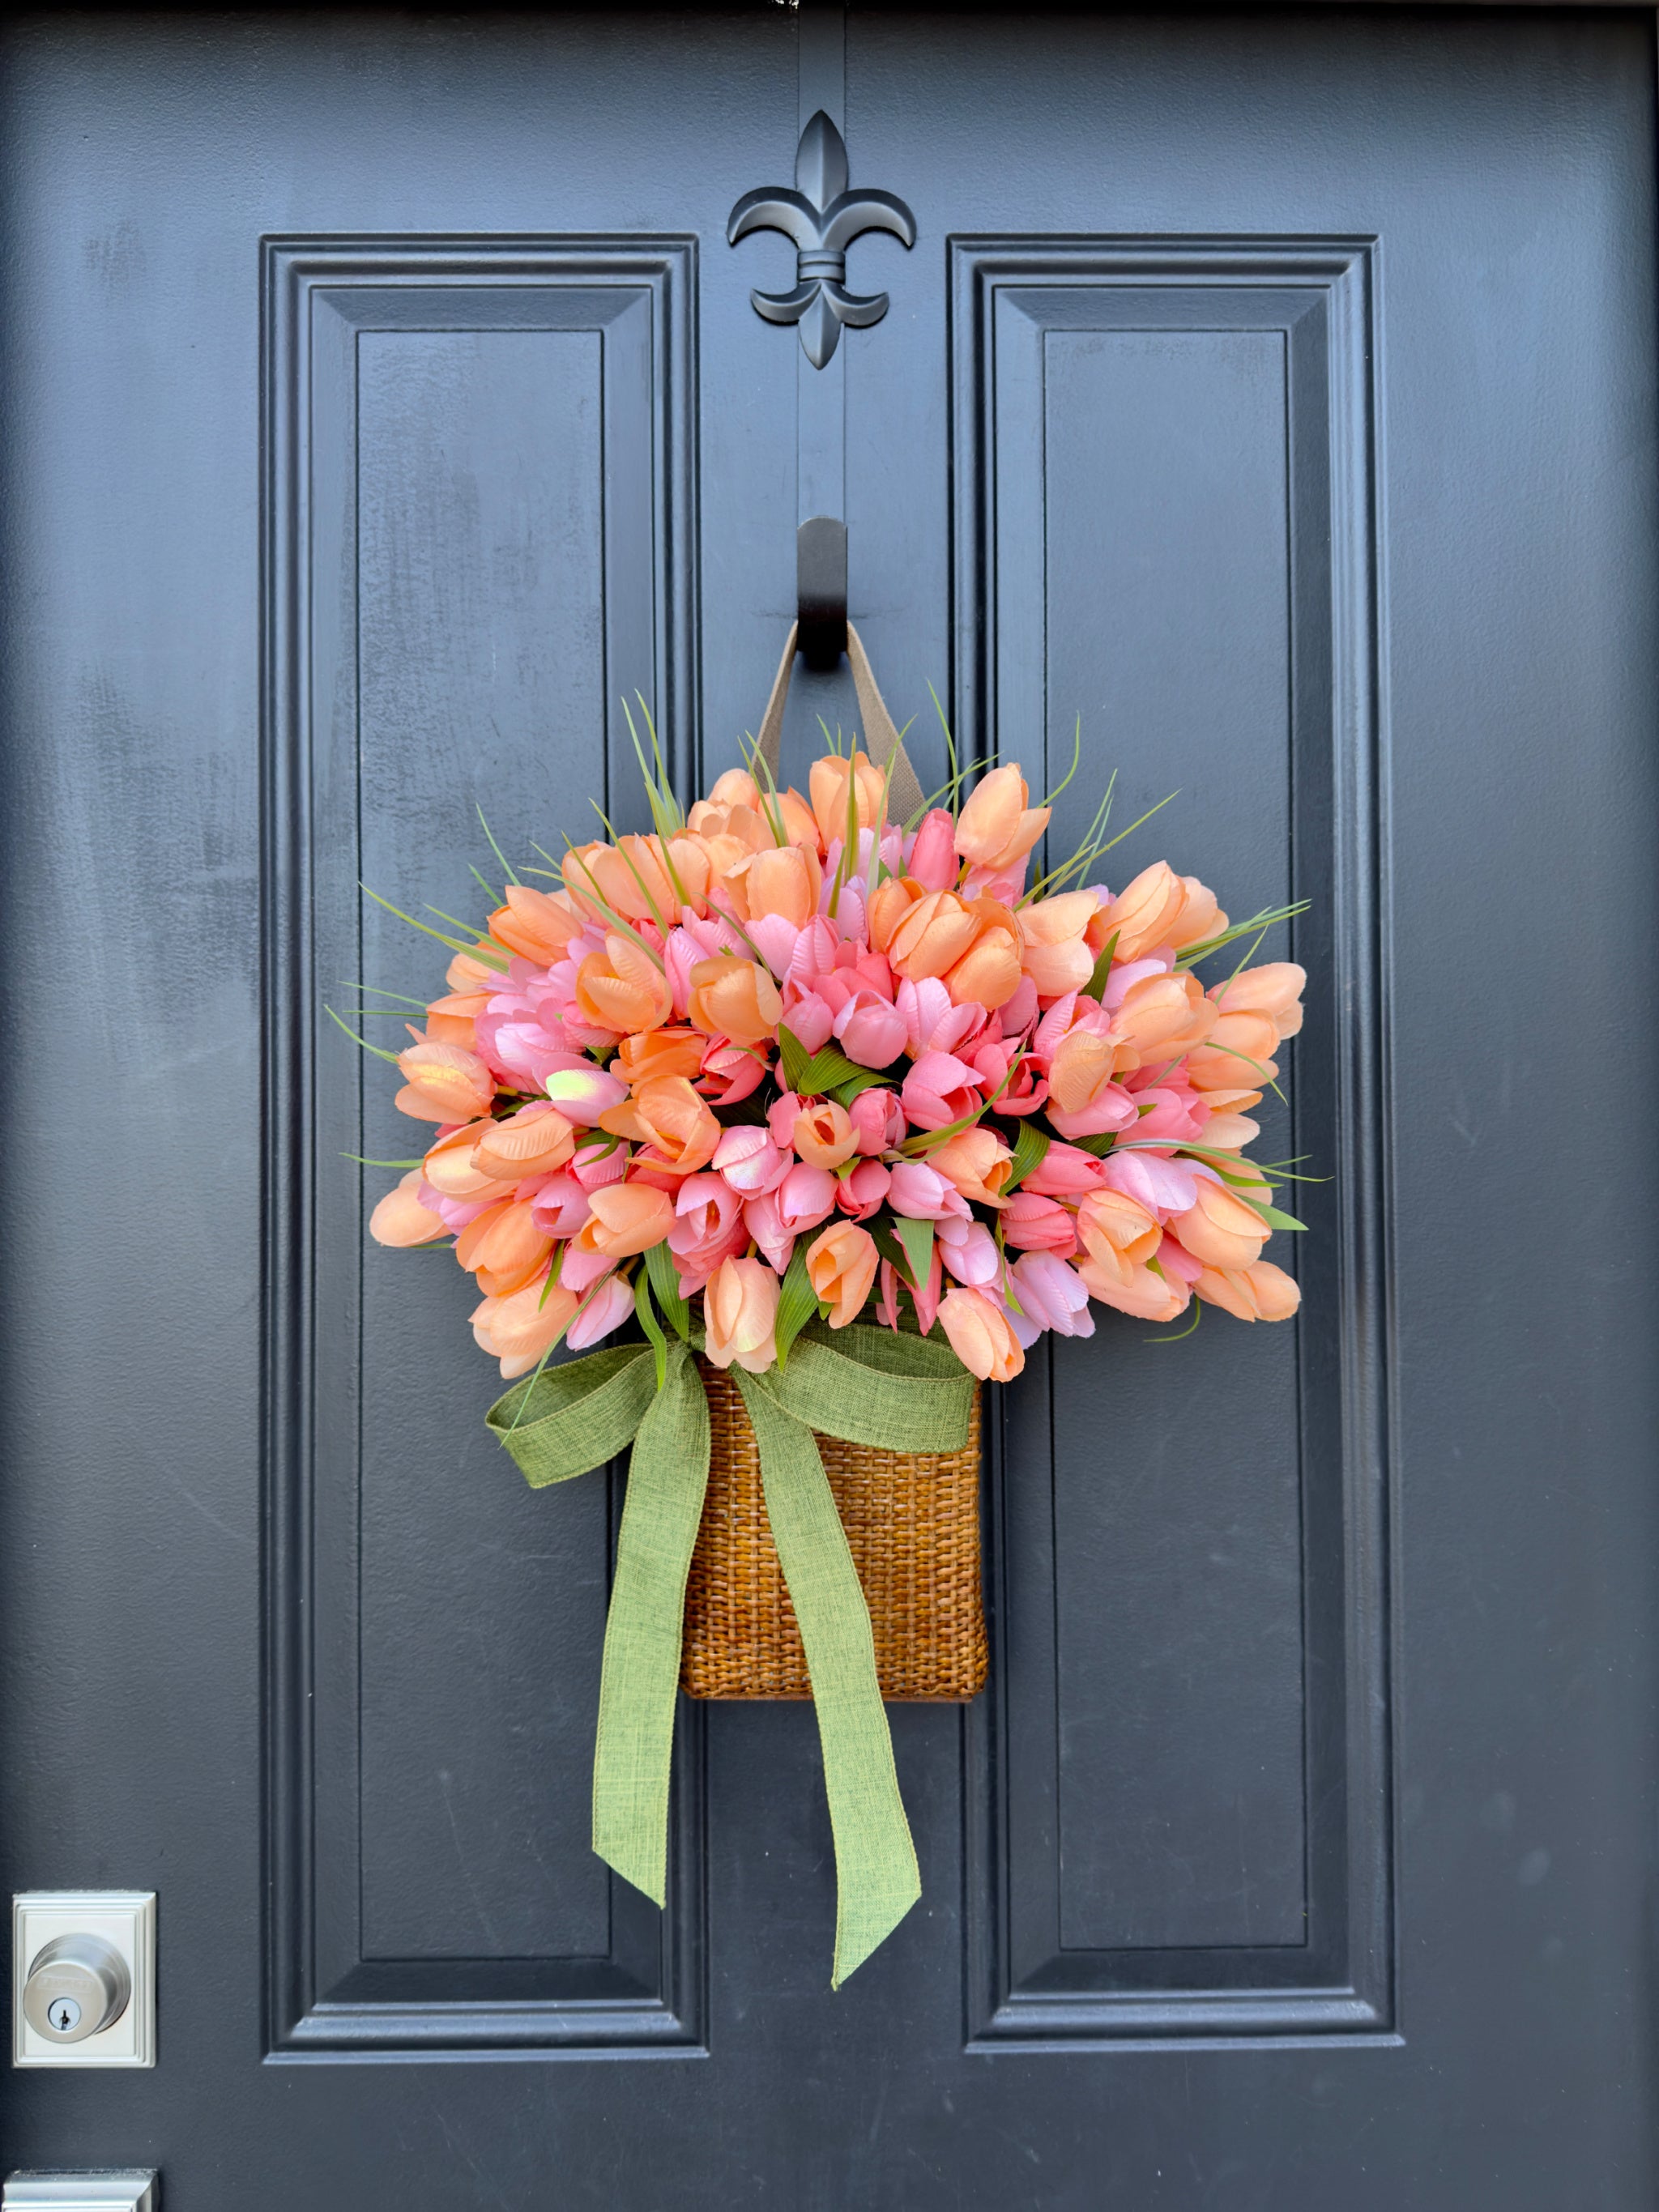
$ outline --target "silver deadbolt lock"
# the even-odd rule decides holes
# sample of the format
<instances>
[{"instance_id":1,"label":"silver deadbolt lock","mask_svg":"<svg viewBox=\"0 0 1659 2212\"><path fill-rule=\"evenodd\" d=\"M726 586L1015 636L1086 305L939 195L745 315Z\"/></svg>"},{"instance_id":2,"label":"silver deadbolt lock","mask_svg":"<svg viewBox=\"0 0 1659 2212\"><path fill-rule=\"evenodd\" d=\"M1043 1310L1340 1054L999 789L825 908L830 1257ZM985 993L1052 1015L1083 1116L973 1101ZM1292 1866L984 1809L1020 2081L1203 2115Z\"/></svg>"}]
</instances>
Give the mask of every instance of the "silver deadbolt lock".
<instances>
[{"instance_id":1,"label":"silver deadbolt lock","mask_svg":"<svg viewBox=\"0 0 1659 2212\"><path fill-rule=\"evenodd\" d=\"M45 1944L31 1961L23 1992L23 2010L30 2027L55 2044L71 2044L103 2031L120 2018L131 1997L131 1978L126 1961L112 1945L94 1935L64 1935Z\"/></svg>"}]
</instances>

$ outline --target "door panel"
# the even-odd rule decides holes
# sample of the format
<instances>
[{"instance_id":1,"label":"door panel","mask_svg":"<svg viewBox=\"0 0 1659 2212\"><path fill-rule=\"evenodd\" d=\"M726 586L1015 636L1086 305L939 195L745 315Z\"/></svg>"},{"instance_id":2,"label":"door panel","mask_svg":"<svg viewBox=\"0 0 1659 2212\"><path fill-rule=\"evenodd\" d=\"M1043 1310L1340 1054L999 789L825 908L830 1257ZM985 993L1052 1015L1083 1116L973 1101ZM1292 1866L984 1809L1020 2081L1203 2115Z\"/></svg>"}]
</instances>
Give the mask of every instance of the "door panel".
<instances>
[{"instance_id":1,"label":"door panel","mask_svg":"<svg viewBox=\"0 0 1659 2212\"><path fill-rule=\"evenodd\" d=\"M153 2074L11 2075L7 2165L158 2164L169 2210L741 2204L1246 2212L1637 2212L1656 2192L1647 1964L1656 1804L1652 1036L1624 965L1652 933L1656 562L1653 34L1637 12L1343 8L1128 15L805 4L514 15L43 15L7 34L2 902L9 1034L0 1556L7 1887L155 1886L160 1894L160 2063ZM854 616L930 788L945 772L930 681L970 755L1000 744L1042 782L1084 752L1054 838L1114 768L1119 824L1179 794L1111 856L1114 886L1162 853L1245 911L1294 895L1310 1008L1263 1152L1310 1155L1297 1326L1251 1332L1214 1315L1185 1343L1115 1318L1032 1366L994 1410L986 1498L994 1678L974 1708L890 1710L926 1893L892 1940L832 1998L833 1860L811 1712L788 1705L682 1711L667 1913L611 1879L586 1847L592 1715L620 1473L531 1495L481 1431L492 1388L455 1269L365 1247L363 1221L410 1128L323 1010L356 977L424 998L445 955L357 892L467 913L489 825L511 853L639 818L622 697L650 702L683 791L705 787L757 722L793 603L795 521L845 492ZM892 303L820 376L748 298L789 281L781 240L724 240L736 198L789 174L799 122L822 99L840 110L854 180L904 198L920 240L860 239L848 282ZM797 678L786 761L853 708L844 680Z\"/></svg>"}]
</instances>

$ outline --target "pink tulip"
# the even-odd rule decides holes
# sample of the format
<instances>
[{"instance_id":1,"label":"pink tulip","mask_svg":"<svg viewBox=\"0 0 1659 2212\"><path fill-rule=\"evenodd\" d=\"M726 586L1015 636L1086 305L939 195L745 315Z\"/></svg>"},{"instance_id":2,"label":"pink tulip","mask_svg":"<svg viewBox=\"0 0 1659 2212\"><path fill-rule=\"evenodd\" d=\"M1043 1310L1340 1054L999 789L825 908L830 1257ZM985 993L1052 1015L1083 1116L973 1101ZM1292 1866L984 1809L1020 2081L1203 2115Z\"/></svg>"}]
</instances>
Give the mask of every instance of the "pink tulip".
<instances>
[{"instance_id":1,"label":"pink tulip","mask_svg":"<svg viewBox=\"0 0 1659 2212\"><path fill-rule=\"evenodd\" d=\"M586 1060L550 1070L544 1078L545 1094L568 1121L580 1127L597 1127L601 1115L627 1097L627 1086L616 1077Z\"/></svg>"},{"instance_id":2,"label":"pink tulip","mask_svg":"<svg viewBox=\"0 0 1659 2212\"><path fill-rule=\"evenodd\" d=\"M802 1101L797 1093L790 1091L784 1092L767 1110L767 1125L774 1143L785 1152L791 1148L795 1121L802 1110Z\"/></svg>"},{"instance_id":3,"label":"pink tulip","mask_svg":"<svg viewBox=\"0 0 1659 2212\"><path fill-rule=\"evenodd\" d=\"M837 1206L842 1212L860 1222L870 1218L887 1199L890 1177L888 1169L878 1160L863 1158L838 1181Z\"/></svg>"},{"instance_id":4,"label":"pink tulip","mask_svg":"<svg viewBox=\"0 0 1659 2212\"><path fill-rule=\"evenodd\" d=\"M865 1067L886 1068L898 1055L906 1043L906 1023L897 1008L869 989L863 989L849 999L834 1020L833 1031L848 1058Z\"/></svg>"},{"instance_id":5,"label":"pink tulip","mask_svg":"<svg viewBox=\"0 0 1659 2212\"><path fill-rule=\"evenodd\" d=\"M747 1232L769 1264L781 1276L787 1271L794 1249L794 1233L785 1230L779 1217L776 1194L769 1193L743 1202L743 1216Z\"/></svg>"},{"instance_id":6,"label":"pink tulip","mask_svg":"<svg viewBox=\"0 0 1659 2212\"><path fill-rule=\"evenodd\" d=\"M1156 1255L1158 1266L1167 1278L1195 1285L1206 1271L1202 1263L1188 1252L1172 1236L1165 1234L1162 1238Z\"/></svg>"},{"instance_id":7,"label":"pink tulip","mask_svg":"<svg viewBox=\"0 0 1659 2212\"><path fill-rule=\"evenodd\" d=\"M1026 1340L1018 1317L1011 1312L1010 1319L1023 1343L1034 1340L1035 1334L1042 1330L1066 1336L1089 1337L1094 1333L1094 1316L1088 1310L1088 1291L1077 1271L1053 1255L1030 1252L1010 1269L1010 1280L1027 1324L1034 1330L1033 1340Z\"/></svg>"},{"instance_id":8,"label":"pink tulip","mask_svg":"<svg viewBox=\"0 0 1659 2212\"><path fill-rule=\"evenodd\" d=\"M874 1087L859 1094L847 1111L858 1139L858 1151L864 1155L877 1155L902 1142L907 1129L900 1101L891 1091Z\"/></svg>"},{"instance_id":9,"label":"pink tulip","mask_svg":"<svg viewBox=\"0 0 1659 2212\"><path fill-rule=\"evenodd\" d=\"M1133 1079L1124 1086L1135 1099L1139 1117L1134 1134L1139 1141L1179 1145L1199 1137L1210 1116L1208 1105L1177 1078L1148 1087L1136 1087Z\"/></svg>"},{"instance_id":10,"label":"pink tulip","mask_svg":"<svg viewBox=\"0 0 1659 2212\"><path fill-rule=\"evenodd\" d=\"M613 1274L597 1289L568 1327L565 1340L569 1348L579 1351L592 1346L612 1332L635 1311L635 1298L629 1283Z\"/></svg>"},{"instance_id":11,"label":"pink tulip","mask_svg":"<svg viewBox=\"0 0 1659 2212\"><path fill-rule=\"evenodd\" d=\"M777 1188L789 1171L793 1157L773 1143L765 1128L754 1124L741 1124L725 1130L710 1164L734 1193L751 1197Z\"/></svg>"},{"instance_id":12,"label":"pink tulip","mask_svg":"<svg viewBox=\"0 0 1659 2212\"><path fill-rule=\"evenodd\" d=\"M896 1213L908 1218L938 1221L948 1216L968 1217L968 1204L943 1175L923 1161L903 1160L891 1168L889 1187L889 1204Z\"/></svg>"},{"instance_id":13,"label":"pink tulip","mask_svg":"<svg viewBox=\"0 0 1659 2212\"><path fill-rule=\"evenodd\" d=\"M952 887L960 870L954 843L956 823L950 811L940 808L927 811L916 830L905 871L927 890L942 890Z\"/></svg>"},{"instance_id":14,"label":"pink tulip","mask_svg":"<svg viewBox=\"0 0 1659 2212\"><path fill-rule=\"evenodd\" d=\"M1103 1184L1136 1200L1151 1213L1161 1218L1188 1211L1196 1201L1198 1177L1192 1164L1166 1158L1157 1153L1119 1147L1103 1164Z\"/></svg>"},{"instance_id":15,"label":"pink tulip","mask_svg":"<svg viewBox=\"0 0 1659 2212\"><path fill-rule=\"evenodd\" d=\"M996 1243L990 1232L981 1222L947 1218L939 1224L938 1238L943 1266L957 1281L975 1287L986 1287L995 1281L1002 1267Z\"/></svg>"},{"instance_id":16,"label":"pink tulip","mask_svg":"<svg viewBox=\"0 0 1659 2212\"><path fill-rule=\"evenodd\" d=\"M935 1243L927 1278L922 1284L910 1285L921 1334L929 1334L938 1316L943 1287L942 1249Z\"/></svg>"},{"instance_id":17,"label":"pink tulip","mask_svg":"<svg viewBox=\"0 0 1659 2212\"><path fill-rule=\"evenodd\" d=\"M739 1197L720 1176L704 1172L684 1179L676 1200L676 1219L665 1239L675 1259L683 1293L688 1297L703 1286L722 1261L742 1252L750 1239Z\"/></svg>"},{"instance_id":18,"label":"pink tulip","mask_svg":"<svg viewBox=\"0 0 1659 2212\"><path fill-rule=\"evenodd\" d=\"M1100 1185L1103 1180L1105 1163L1077 1147L1060 1142L1052 1143L1041 1164L1025 1177L1020 1191L1048 1197L1076 1197Z\"/></svg>"},{"instance_id":19,"label":"pink tulip","mask_svg":"<svg viewBox=\"0 0 1659 2212\"><path fill-rule=\"evenodd\" d=\"M837 1185L832 1172L802 1163L791 1167L773 1194L780 1224L784 1231L792 1236L823 1223L836 1207Z\"/></svg>"},{"instance_id":20,"label":"pink tulip","mask_svg":"<svg viewBox=\"0 0 1659 2212\"><path fill-rule=\"evenodd\" d=\"M763 1079L769 1064L769 1046L740 1046L711 1038L704 1050L696 1088L714 1104L732 1104L752 1094Z\"/></svg>"},{"instance_id":21,"label":"pink tulip","mask_svg":"<svg viewBox=\"0 0 1659 2212\"><path fill-rule=\"evenodd\" d=\"M546 1177L532 1202L532 1218L538 1229L561 1241L576 1236L589 1218L590 1211L586 1194L574 1176L565 1170Z\"/></svg>"},{"instance_id":22,"label":"pink tulip","mask_svg":"<svg viewBox=\"0 0 1659 2212\"><path fill-rule=\"evenodd\" d=\"M906 981L898 983L894 1001L906 1024L906 1043L914 1058L930 1051L951 1052L979 1032L988 1020L985 1008L969 1000L959 1006L953 1003L944 982L932 976L919 982Z\"/></svg>"},{"instance_id":23,"label":"pink tulip","mask_svg":"<svg viewBox=\"0 0 1659 2212\"><path fill-rule=\"evenodd\" d=\"M586 1248L580 1240L573 1240L563 1247L560 1255L559 1279L561 1286L581 1297L615 1267L615 1259L590 1243Z\"/></svg>"},{"instance_id":24,"label":"pink tulip","mask_svg":"<svg viewBox=\"0 0 1659 2212\"><path fill-rule=\"evenodd\" d=\"M831 1036L835 1017L834 1010L821 996L791 981L785 985L782 1000L782 1022L808 1052L815 1053L822 1049Z\"/></svg>"},{"instance_id":25,"label":"pink tulip","mask_svg":"<svg viewBox=\"0 0 1659 2212\"><path fill-rule=\"evenodd\" d=\"M912 1066L903 1081L901 1095L906 1116L912 1126L925 1130L938 1130L976 1111L982 1103L976 1072L951 1054L932 1050L922 1054Z\"/></svg>"},{"instance_id":26,"label":"pink tulip","mask_svg":"<svg viewBox=\"0 0 1659 2212\"><path fill-rule=\"evenodd\" d=\"M1069 1256L1077 1248L1076 1224L1071 1212L1051 1198L1031 1191L1024 1185L1008 1203L1002 1218L1006 1243L1023 1251Z\"/></svg>"}]
</instances>

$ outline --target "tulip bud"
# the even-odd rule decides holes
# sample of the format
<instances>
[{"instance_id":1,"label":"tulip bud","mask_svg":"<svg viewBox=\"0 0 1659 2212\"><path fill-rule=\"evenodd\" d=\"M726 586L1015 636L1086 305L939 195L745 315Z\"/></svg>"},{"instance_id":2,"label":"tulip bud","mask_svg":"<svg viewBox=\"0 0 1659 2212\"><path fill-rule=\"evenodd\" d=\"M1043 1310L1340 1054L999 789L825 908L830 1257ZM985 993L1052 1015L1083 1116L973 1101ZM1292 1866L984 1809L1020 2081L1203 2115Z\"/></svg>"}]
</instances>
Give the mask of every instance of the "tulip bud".
<instances>
[{"instance_id":1,"label":"tulip bud","mask_svg":"<svg viewBox=\"0 0 1659 2212\"><path fill-rule=\"evenodd\" d=\"M427 1243L447 1233L443 1219L422 1205L416 1193L424 1178L421 1170L410 1170L375 1206L369 1222L370 1234L381 1244L394 1247L415 1247Z\"/></svg>"},{"instance_id":2,"label":"tulip bud","mask_svg":"<svg viewBox=\"0 0 1659 2212\"><path fill-rule=\"evenodd\" d=\"M1194 1285L1196 1294L1206 1302L1218 1306L1246 1322L1284 1320L1294 1315L1300 1304L1299 1288L1295 1280L1270 1262L1260 1260L1242 1269L1219 1270L1207 1267L1200 1273Z\"/></svg>"},{"instance_id":3,"label":"tulip bud","mask_svg":"<svg viewBox=\"0 0 1659 2212\"><path fill-rule=\"evenodd\" d=\"M398 1109L411 1117L441 1123L470 1121L486 1113L495 1095L495 1079L484 1060L462 1047L448 1042L421 1042L398 1055L398 1066L406 1080L393 1100Z\"/></svg>"},{"instance_id":4,"label":"tulip bud","mask_svg":"<svg viewBox=\"0 0 1659 2212\"><path fill-rule=\"evenodd\" d=\"M490 1123L473 1149L472 1165L481 1172L505 1182L551 1172L568 1161L576 1147L571 1123L551 1106L534 1102L503 1121Z\"/></svg>"},{"instance_id":5,"label":"tulip bud","mask_svg":"<svg viewBox=\"0 0 1659 2212\"><path fill-rule=\"evenodd\" d=\"M727 956L697 963L690 970L689 1015L693 1025L708 1034L724 1036L740 1044L758 1044L773 1037L782 1018L782 1002L772 978L760 964Z\"/></svg>"},{"instance_id":6,"label":"tulip bud","mask_svg":"<svg viewBox=\"0 0 1659 2212\"><path fill-rule=\"evenodd\" d=\"M981 1380L1008 1382L1024 1369L1024 1355L1003 1311L978 1290L957 1286L945 1295L937 1313L953 1351L966 1368Z\"/></svg>"},{"instance_id":7,"label":"tulip bud","mask_svg":"<svg viewBox=\"0 0 1659 2212\"><path fill-rule=\"evenodd\" d=\"M567 897L512 884L506 888L506 903L490 915L488 927L490 936L514 952L539 966L549 967L561 960L571 939L580 933L585 924Z\"/></svg>"},{"instance_id":8,"label":"tulip bud","mask_svg":"<svg viewBox=\"0 0 1659 2212\"><path fill-rule=\"evenodd\" d=\"M705 1289L706 1355L712 1365L724 1369L735 1364L750 1373L763 1373L776 1364L775 1324L779 1295L778 1279L759 1260L728 1258L723 1261Z\"/></svg>"},{"instance_id":9,"label":"tulip bud","mask_svg":"<svg viewBox=\"0 0 1659 2212\"><path fill-rule=\"evenodd\" d=\"M989 771L975 787L963 808L955 830L955 849L963 859L981 867L999 871L1012 868L1030 851L1048 827L1051 809L1030 809L1028 786L1014 763Z\"/></svg>"},{"instance_id":10,"label":"tulip bud","mask_svg":"<svg viewBox=\"0 0 1659 2212\"><path fill-rule=\"evenodd\" d=\"M546 1272L510 1296L486 1297L474 1311L471 1322L478 1347L500 1361L501 1374L505 1380L514 1380L534 1368L556 1344L580 1303L578 1294L559 1284L546 1288Z\"/></svg>"},{"instance_id":11,"label":"tulip bud","mask_svg":"<svg viewBox=\"0 0 1659 2212\"><path fill-rule=\"evenodd\" d=\"M641 1253L665 1240L674 1224L674 1203L664 1191L638 1181L605 1186L588 1194L592 1216L576 1240L577 1248L616 1261Z\"/></svg>"},{"instance_id":12,"label":"tulip bud","mask_svg":"<svg viewBox=\"0 0 1659 2212\"><path fill-rule=\"evenodd\" d=\"M1221 1184L1205 1176L1197 1180L1195 1202L1189 1209L1176 1216L1169 1226L1184 1248L1207 1267L1218 1269L1243 1269L1255 1262L1271 1231L1256 1211Z\"/></svg>"},{"instance_id":13,"label":"tulip bud","mask_svg":"<svg viewBox=\"0 0 1659 2212\"><path fill-rule=\"evenodd\" d=\"M926 813L916 832L907 866L907 873L917 881L923 890L937 890L952 888L959 871L954 841L956 824L951 814L945 809L936 809Z\"/></svg>"},{"instance_id":14,"label":"tulip bud","mask_svg":"<svg viewBox=\"0 0 1659 2212\"><path fill-rule=\"evenodd\" d=\"M828 1318L831 1328L842 1328L855 1319L866 1300L875 1278L879 1255L870 1234L850 1221L841 1221L825 1229L807 1249L806 1264L809 1279L819 1301L836 1309Z\"/></svg>"},{"instance_id":15,"label":"tulip bud","mask_svg":"<svg viewBox=\"0 0 1659 2212\"><path fill-rule=\"evenodd\" d=\"M605 937L605 951L584 957L578 970L574 1002L581 1019L594 1028L622 1035L656 1028L666 1021L672 1010L672 997L661 964L638 943L617 932Z\"/></svg>"}]
</instances>

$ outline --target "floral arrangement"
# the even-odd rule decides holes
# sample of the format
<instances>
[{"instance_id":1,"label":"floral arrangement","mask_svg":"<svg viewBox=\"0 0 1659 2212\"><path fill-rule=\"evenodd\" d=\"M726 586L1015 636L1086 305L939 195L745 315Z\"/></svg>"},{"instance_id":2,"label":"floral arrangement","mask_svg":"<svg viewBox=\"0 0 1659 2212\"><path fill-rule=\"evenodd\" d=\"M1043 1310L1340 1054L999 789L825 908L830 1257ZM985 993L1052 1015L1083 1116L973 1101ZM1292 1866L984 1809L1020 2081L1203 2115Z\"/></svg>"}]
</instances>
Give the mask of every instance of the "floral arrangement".
<instances>
[{"instance_id":1,"label":"floral arrangement","mask_svg":"<svg viewBox=\"0 0 1659 2212\"><path fill-rule=\"evenodd\" d=\"M1110 791L1072 859L1029 883L1032 855L1050 822L1015 763L958 775L917 818L889 820L890 768L833 748L811 766L809 796L776 787L758 747L684 817L667 788L653 732L641 757L655 831L572 847L537 889L513 872L482 935L452 938L447 985L397 1060L401 1110L438 1128L432 1146L374 1210L373 1235L398 1247L447 1240L483 1295L471 1327L508 1380L538 1368L558 1344L591 1347L635 1316L655 1346L697 1328L708 1360L758 1375L783 1364L809 1321L941 1332L973 1376L1006 1382L1041 1334L1091 1334L1091 1300L1159 1324L1209 1304L1246 1321L1285 1319L1297 1309L1296 1282L1261 1255L1273 1229L1301 1226L1272 1203L1287 1166L1258 1167L1243 1157L1280 1042L1301 1027L1301 968L1240 962L1206 987L1198 969L1296 909L1278 909L1232 927L1204 884L1157 861L1115 891L1089 878L1108 849Z\"/></svg>"}]
</instances>

